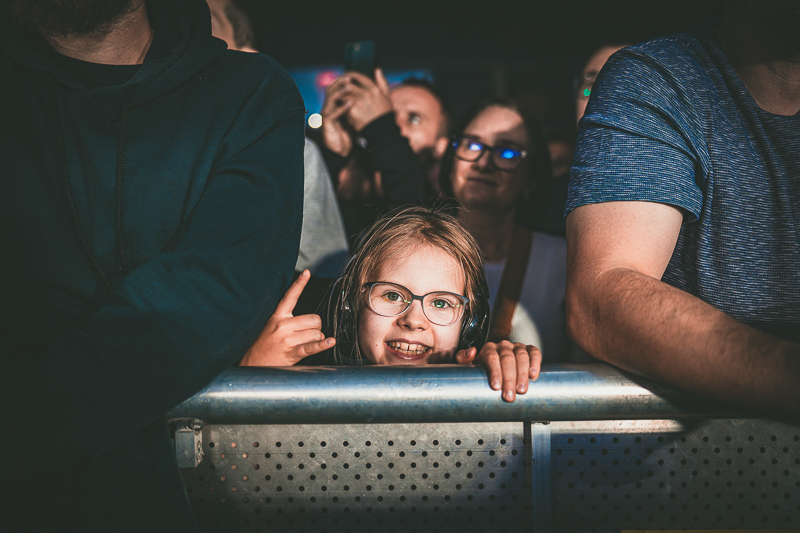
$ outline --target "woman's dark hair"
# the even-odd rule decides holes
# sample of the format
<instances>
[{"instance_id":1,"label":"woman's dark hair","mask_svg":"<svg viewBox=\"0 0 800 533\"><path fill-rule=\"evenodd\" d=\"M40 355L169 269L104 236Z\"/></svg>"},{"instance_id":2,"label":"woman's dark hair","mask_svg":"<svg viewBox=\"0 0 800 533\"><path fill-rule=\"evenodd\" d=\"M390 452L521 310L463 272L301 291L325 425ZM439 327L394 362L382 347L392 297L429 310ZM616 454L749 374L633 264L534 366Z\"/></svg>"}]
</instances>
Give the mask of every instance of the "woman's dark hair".
<instances>
[{"instance_id":1,"label":"woman's dark hair","mask_svg":"<svg viewBox=\"0 0 800 533\"><path fill-rule=\"evenodd\" d=\"M496 107L508 109L518 114L522 119L526 129L529 141L528 151L530 155L527 160L529 170L528 183L532 192L527 198L521 195L516 206L515 219L517 224L530 230L539 229L545 225L547 201L552 181L552 170L550 158L545 139L537 122L525 107L513 99L496 97L480 102L467 113L457 130L456 137L462 134L466 128L477 116L490 107ZM439 177L440 190L443 196L455 198L451 181L455 155L452 141L448 146L441 162Z\"/></svg>"}]
</instances>

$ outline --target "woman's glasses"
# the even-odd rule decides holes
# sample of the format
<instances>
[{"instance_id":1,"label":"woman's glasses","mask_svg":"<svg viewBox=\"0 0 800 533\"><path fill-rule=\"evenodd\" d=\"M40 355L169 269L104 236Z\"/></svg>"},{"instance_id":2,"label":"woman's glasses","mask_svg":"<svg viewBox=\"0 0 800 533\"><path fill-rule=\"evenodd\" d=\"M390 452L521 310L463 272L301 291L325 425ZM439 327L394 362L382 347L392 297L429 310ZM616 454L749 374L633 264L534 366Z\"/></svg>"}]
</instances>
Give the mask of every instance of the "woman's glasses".
<instances>
[{"instance_id":1,"label":"woman's glasses","mask_svg":"<svg viewBox=\"0 0 800 533\"><path fill-rule=\"evenodd\" d=\"M461 160L469 162L478 161L485 151L489 151L492 164L499 170L508 171L516 170L527 155L526 151L515 147L501 146L493 147L473 139L463 136L455 139L452 143L455 157Z\"/></svg>"},{"instance_id":2,"label":"woman's glasses","mask_svg":"<svg viewBox=\"0 0 800 533\"><path fill-rule=\"evenodd\" d=\"M409 309L414 300L420 300L424 314L431 323L443 326L454 324L460 320L469 301L468 298L454 293L442 291L432 292L421 296L413 294L410 290L401 285L387 282L372 282L364 284L364 290L368 290L368 303L373 312L381 316L392 317L401 315Z\"/></svg>"}]
</instances>

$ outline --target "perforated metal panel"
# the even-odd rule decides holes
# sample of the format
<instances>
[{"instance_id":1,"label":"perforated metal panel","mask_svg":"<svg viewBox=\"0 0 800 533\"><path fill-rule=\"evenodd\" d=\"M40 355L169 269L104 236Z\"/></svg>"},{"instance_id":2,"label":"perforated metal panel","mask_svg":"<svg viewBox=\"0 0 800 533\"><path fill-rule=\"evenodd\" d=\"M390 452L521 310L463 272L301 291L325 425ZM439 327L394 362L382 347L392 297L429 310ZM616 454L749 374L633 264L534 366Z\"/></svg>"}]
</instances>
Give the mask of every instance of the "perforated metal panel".
<instances>
[{"instance_id":1,"label":"perforated metal panel","mask_svg":"<svg viewBox=\"0 0 800 533\"><path fill-rule=\"evenodd\" d=\"M800 529L800 428L764 420L716 420L690 422L656 421L556 422L542 427L551 437L532 450L528 423L292 426L210 426L203 429L204 458L199 467L182 471L199 524L204 531L422 532L525 531L547 528L548 510L552 510L552 530L565 533L665 529ZM533 520L532 510L544 512ZM528 482L538 479L533 491Z\"/></svg>"},{"instance_id":2,"label":"perforated metal panel","mask_svg":"<svg viewBox=\"0 0 800 533\"><path fill-rule=\"evenodd\" d=\"M494 532L527 530L530 525L530 450L526 451L523 423L488 424L340 425L322 426L209 426L203 429L203 461L197 468L184 470L184 480L202 531L381 532Z\"/></svg>"},{"instance_id":3,"label":"perforated metal panel","mask_svg":"<svg viewBox=\"0 0 800 533\"><path fill-rule=\"evenodd\" d=\"M684 423L665 421L593 422L554 423L552 439L554 507L556 530L563 532L617 532L621 530L672 529L749 529L800 528L800 428L763 420L713 420Z\"/></svg>"}]
</instances>

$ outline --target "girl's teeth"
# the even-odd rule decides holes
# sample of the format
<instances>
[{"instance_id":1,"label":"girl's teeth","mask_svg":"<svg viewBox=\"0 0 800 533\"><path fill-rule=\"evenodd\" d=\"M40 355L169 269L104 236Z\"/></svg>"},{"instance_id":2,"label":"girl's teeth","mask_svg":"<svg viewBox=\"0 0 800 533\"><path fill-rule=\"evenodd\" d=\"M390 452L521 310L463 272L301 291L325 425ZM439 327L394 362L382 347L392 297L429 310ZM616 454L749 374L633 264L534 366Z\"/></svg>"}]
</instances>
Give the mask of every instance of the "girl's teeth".
<instances>
[{"instance_id":1,"label":"girl's teeth","mask_svg":"<svg viewBox=\"0 0 800 533\"><path fill-rule=\"evenodd\" d=\"M410 344L402 342L390 342L389 344L393 349L410 354L419 354L423 353L429 349L426 346L417 344Z\"/></svg>"}]
</instances>

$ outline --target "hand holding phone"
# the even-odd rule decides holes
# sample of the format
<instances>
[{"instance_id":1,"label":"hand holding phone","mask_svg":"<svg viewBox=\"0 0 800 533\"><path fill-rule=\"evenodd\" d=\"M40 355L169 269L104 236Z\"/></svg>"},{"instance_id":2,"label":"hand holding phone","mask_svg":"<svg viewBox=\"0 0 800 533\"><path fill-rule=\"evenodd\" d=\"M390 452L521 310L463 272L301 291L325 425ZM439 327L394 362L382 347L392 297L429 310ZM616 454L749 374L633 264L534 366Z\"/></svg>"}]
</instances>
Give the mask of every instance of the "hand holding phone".
<instances>
[{"instance_id":1,"label":"hand holding phone","mask_svg":"<svg viewBox=\"0 0 800 533\"><path fill-rule=\"evenodd\" d=\"M375 80L363 74L356 72L349 72L342 76L342 86L338 94L341 99L350 105L344 117L356 132L360 132L369 124L378 118L393 111L388 84L380 69L374 69Z\"/></svg>"}]
</instances>

